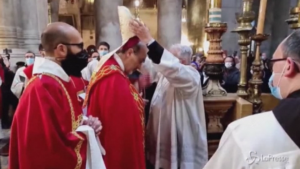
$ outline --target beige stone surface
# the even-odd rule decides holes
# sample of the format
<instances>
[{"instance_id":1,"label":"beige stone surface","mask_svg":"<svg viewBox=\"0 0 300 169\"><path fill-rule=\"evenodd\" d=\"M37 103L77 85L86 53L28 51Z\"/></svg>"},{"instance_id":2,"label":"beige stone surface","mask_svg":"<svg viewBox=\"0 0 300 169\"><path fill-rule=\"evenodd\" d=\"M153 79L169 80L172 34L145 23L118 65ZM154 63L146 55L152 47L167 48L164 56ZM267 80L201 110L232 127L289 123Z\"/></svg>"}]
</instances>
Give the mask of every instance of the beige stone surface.
<instances>
[{"instance_id":1,"label":"beige stone surface","mask_svg":"<svg viewBox=\"0 0 300 169\"><path fill-rule=\"evenodd\" d=\"M101 41L105 41L109 43L111 47L111 50L115 49L120 46L122 42L121 37L119 22L118 12L117 9L118 6L122 5L122 0L95 0L95 11L96 35L96 40L97 44Z\"/></svg>"},{"instance_id":2,"label":"beige stone surface","mask_svg":"<svg viewBox=\"0 0 300 169\"><path fill-rule=\"evenodd\" d=\"M182 5L182 0L159 0L158 2L157 0L158 12L158 26L157 30L158 34L158 40L165 48L169 48L171 45L182 42L181 41L181 33Z\"/></svg>"}]
</instances>

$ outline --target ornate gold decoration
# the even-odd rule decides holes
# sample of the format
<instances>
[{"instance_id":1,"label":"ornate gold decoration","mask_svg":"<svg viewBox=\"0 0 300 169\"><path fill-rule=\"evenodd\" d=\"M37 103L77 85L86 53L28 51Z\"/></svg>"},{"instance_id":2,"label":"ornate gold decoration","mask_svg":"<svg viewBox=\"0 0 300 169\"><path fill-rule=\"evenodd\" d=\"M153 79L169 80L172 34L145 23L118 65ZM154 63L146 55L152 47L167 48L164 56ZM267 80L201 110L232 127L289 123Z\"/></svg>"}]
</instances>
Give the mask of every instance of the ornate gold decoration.
<instances>
[{"instance_id":1,"label":"ornate gold decoration","mask_svg":"<svg viewBox=\"0 0 300 169\"><path fill-rule=\"evenodd\" d=\"M78 127L79 127L80 123L82 120L82 114L78 116L78 118L76 121L75 117L75 113L71 98L69 94L69 93L64 85L61 81L60 79L55 76L51 74L44 73L43 75L44 75L48 76L52 78L59 83L63 90L67 98L70 108L71 112L72 124L72 131L73 135L80 139L74 150L76 154L77 158L77 163L75 169L80 169L82 165L82 158L80 154L80 150L84 140L77 132L75 132ZM77 134L74 134L75 133Z\"/></svg>"},{"instance_id":2,"label":"ornate gold decoration","mask_svg":"<svg viewBox=\"0 0 300 169\"><path fill-rule=\"evenodd\" d=\"M286 21L289 25L291 29L296 29L300 28L300 0L298 0L297 6L292 8L290 11L290 14L289 19L286 20Z\"/></svg>"},{"instance_id":3,"label":"ornate gold decoration","mask_svg":"<svg viewBox=\"0 0 300 169\"><path fill-rule=\"evenodd\" d=\"M98 72L94 72L89 83L86 93L86 95L83 105L84 108L85 106L86 108L89 97L91 89L95 84L97 82L102 79L102 78L112 74L112 73L116 73L118 72L122 74L124 73L119 69L116 67L120 67L116 65L111 65L109 66L105 66L101 68Z\"/></svg>"},{"instance_id":4,"label":"ornate gold decoration","mask_svg":"<svg viewBox=\"0 0 300 169\"><path fill-rule=\"evenodd\" d=\"M25 90L26 90L27 86L29 86L37 77L38 76L33 76L28 82L25 86ZM22 96L22 95L21 94L21 96ZM25 92L25 91L24 91L24 92Z\"/></svg>"},{"instance_id":5,"label":"ornate gold decoration","mask_svg":"<svg viewBox=\"0 0 300 169\"><path fill-rule=\"evenodd\" d=\"M268 36L269 35L263 34L257 34L251 37L255 41L256 49L255 59L252 64L252 70L253 72L252 77L249 82L249 87L248 92L249 96L249 100L253 105L253 110L254 114L259 113L260 113L262 108L261 91L261 86L263 82L262 79L262 73L260 52L260 48L261 44L263 41L267 40Z\"/></svg>"},{"instance_id":6,"label":"ornate gold decoration","mask_svg":"<svg viewBox=\"0 0 300 169\"><path fill-rule=\"evenodd\" d=\"M139 20L140 19L139 16L139 10L140 4L140 0L134 0L134 5L135 9L134 14L136 19Z\"/></svg>"},{"instance_id":7,"label":"ornate gold decoration","mask_svg":"<svg viewBox=\"0 0 300 169\"><path fill-rule=\"evenodd\" d=\"M244 0L243 3L243 12L236 15L236 21L237 19L239 25L238 26L233 32L235 32L239 34L239 38L238 42L240 46L241 56L240 76L240 80L238 86L238 90L237 92L238 96L245 98L248 96L247 89L247 57L249 48L247 47L249 46L251 42L250 33L252 29L252 27L251 23L255 18L255 14L252 10L252 6L253 0Z\"/></svg>"},{"instance_id":8,"label":"ornate gold decoration","mask_svg":"<svg viewBox=\"0 0 300 169\"><path fill-rule=\"evenodd\" d=\"M112 74L117 73L121 74L126 79L129 84L130 92L133 98L136 103L138 109L140 113L140 117L141 121L143 136L143 145L145 145L144 136L145 131L144 130L145 123L144 122L144 103L143 99L135 88L130 82L128 78L121 69L119 65L104 65L99 71L93 75L90 81L90 83L87 89L85 100L83 104L83 107L86 107L87 105L91 89L95 86L94 85L105 77L106 77Z\"/></svg>"},{"instance_id":9,"label":"ornate gold decoration","mask_svg":"<svg viewBox=\"0 0 300 169\"><path fill-rule=\"evenodd\" d=\"M206 62L204 69L205 73L209 76L208 86L204 89L204 95L207 96L226 96L227 92L222 88L219 81L222 77L224 69L224 61L222 56L221 39L222 34L227 31L227 24L225 23L207 23L205 29L208 35L208 37L210 44L207 57Z\"/></svg>"}]
</instances>

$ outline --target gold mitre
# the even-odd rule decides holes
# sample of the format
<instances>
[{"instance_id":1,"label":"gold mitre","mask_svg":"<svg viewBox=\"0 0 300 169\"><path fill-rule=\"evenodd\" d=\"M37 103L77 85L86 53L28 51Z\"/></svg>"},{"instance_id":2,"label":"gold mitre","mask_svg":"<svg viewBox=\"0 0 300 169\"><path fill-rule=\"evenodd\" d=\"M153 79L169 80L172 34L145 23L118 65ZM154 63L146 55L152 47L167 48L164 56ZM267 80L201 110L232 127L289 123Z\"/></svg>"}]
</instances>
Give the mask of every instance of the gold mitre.
<instances>
[{"instance_id":1,"label":"gold mitre","mask_svg":"<svg viewBox=\"0 0 300 169\"><path fill-rule=\"evenodd\" d=\"M118 13L120 26L120 30L122 39L122 43L119 47L107 54L102 57L101 58L95 71L96 72L100 69L105 62L112 56L121 48L127 43L129 39L135 36L132 32L129 25L130 23L134 18L134 16L133 16L128 8L124 6L118 6Z\"/></svg>"}]
</instances>

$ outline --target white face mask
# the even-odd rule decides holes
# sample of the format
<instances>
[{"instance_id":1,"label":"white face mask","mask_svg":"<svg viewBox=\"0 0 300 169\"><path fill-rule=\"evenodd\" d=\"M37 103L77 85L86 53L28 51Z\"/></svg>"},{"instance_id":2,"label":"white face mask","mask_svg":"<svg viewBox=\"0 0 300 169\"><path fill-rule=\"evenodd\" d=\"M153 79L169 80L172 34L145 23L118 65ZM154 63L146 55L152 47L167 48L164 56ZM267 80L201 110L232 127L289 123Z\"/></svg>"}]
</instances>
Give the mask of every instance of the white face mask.
<instances>
[{"instance_id":1,"label":"white face mask","mask_svg":"<svg viewBox=\"0 0 300 169\"><path fill-rule=\"evenodd\" d=\"M232 67L232 63L230 62L225 62L225 67L227 68L231 68Z\"/></svg>"}]
</instances>

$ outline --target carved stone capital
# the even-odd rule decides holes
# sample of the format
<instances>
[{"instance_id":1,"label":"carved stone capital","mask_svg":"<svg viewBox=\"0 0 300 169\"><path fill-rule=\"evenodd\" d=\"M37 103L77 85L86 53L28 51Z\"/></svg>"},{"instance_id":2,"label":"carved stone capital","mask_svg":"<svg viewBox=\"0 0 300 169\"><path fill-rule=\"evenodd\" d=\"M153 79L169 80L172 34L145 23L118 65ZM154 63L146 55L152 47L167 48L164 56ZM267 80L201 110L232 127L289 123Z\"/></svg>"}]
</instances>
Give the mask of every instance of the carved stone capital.
<instances>
[{"instance_id":1,"label":"carved stone capital","mask_svg":"<svg viewBox=\"0 0 300 169\"><path fill-rule=\"evenodd\" d=\"M236 101L237 96L228 96L226 97L204 97L204 107L207 118L208 116L208 120L207 125L208 123L207 132L210 133L222 133L224 130L224 128L221 122L221 120L227 112L234 104Z\"/></svg>"}]
</instances>

